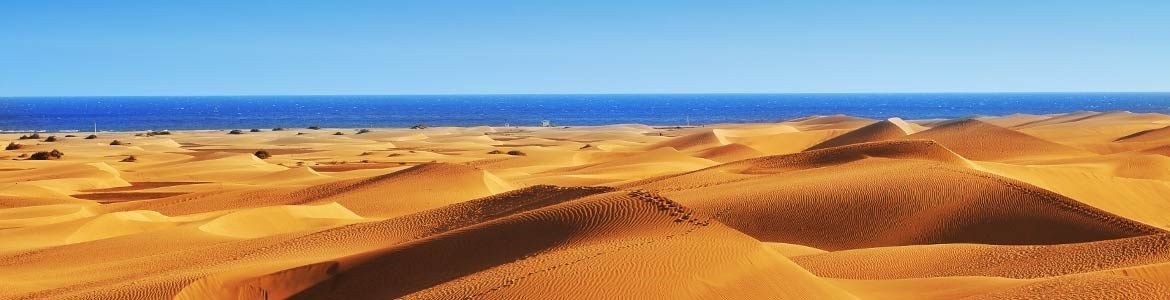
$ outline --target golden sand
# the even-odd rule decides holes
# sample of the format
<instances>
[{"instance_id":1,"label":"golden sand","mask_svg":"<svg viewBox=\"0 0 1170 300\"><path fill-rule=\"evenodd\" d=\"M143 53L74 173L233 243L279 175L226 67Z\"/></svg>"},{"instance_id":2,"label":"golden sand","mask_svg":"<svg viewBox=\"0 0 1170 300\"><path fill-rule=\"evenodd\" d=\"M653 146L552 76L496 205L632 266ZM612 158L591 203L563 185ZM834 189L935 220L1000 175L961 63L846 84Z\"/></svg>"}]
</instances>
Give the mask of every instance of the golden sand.
<instances>
[{"instance_id":1,"label":"golden sand","mask_svg":"<svg viewBox=\"0 0 1170 300\"><path fill-rule=\"evenodd\" d=\"M21 143L20 149L0 151L0 298L151 299L1116 299L1167 299L1170 287L1170 116L1121 112L1078 112L1058 115L1016 115L955 120L875 120L845 116L818 116L765 124L720 124L694 128L658 128L636 124L565 128L476 128L374 129L361 135L350 129L264 131L230 135L226 131L178 131L165 136L99 132L97 139L58 136L58 141L17 140L18 134L0 134L0 143ZM58 160L26 160L28 154L56 149L65 154ZM272 157L256 157L257 150L266 150Z\"/></svg>"}]
</instances>

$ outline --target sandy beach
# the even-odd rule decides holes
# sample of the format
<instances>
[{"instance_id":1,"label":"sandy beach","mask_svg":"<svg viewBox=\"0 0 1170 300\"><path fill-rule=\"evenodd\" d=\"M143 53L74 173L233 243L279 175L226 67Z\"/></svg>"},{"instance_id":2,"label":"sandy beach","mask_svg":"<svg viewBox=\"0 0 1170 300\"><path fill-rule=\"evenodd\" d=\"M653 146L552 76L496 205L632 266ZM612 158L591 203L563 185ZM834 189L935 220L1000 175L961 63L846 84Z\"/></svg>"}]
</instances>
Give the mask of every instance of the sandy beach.
<instances>
[{"instance_id":1,"label":"sandy beach","mask_svg":"<svg viewBox=\"0 0 1170 300\"><path fill-rule=\"evenodd\" d=\"M841 115L808 117L774 123L720 124L692 127L657 127L634 124L579 127L465 127L337 129L271 128L157 132L46 133L2 133L0 140L9 150L0 151L0 299L149 299L1081 299L1166 299L1170 286L1170 115L1123 112L1077 112L1053 115L1016 115L939 120L868 119Z\"/></svg>"}]
</instances>

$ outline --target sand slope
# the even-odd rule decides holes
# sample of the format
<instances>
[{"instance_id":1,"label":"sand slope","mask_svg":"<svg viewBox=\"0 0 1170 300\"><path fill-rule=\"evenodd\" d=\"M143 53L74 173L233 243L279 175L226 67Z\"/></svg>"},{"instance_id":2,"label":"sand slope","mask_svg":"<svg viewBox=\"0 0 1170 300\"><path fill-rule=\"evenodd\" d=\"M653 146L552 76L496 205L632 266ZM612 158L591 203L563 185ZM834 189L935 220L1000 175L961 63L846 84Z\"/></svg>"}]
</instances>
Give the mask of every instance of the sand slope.
<instances>
[{"instance_id":1,"label":"sand slope","mask_svg":"<svg viewBox=\"0 0 1170 300\"><path fill-rule=\"evenodd\" d=\"M689 298L718 294L726 297L787 299L812 296L823 298L851 298L848 294L821 281L758 242L696 214L687 215L685 208L659 209L671 205L671 201L650 194L622 192L583 199L502 219L399 247L342 259L335 274L296 295L298 299L364 299L400 297L421 299L480 298L532 298L555 293L567 298ZM380 276L387 272L394 274L416 274L420 276ZM721 246L702 242L710 239L722 240ZM421 272L442 265L442 272ZM654 281L638 280L646 277L658 278Z\"/></svg>"},{"instance_id":2,"label":"sand slope","mask_svg":"<svg viewBox=\"0 0 1170 300\"><path fill-rule=\"evenodd\" d=\"M659 191L703 212L730 210L735 217L719 220L762 241L792 243L829 250L913 244L954 243L1022 244L1052 244L1120 238L1162 232L1156 228L1128 220L1032 185L972 169L963 160L941 146L929 141L899 141L862 144L781 156L752 159L681 175L638 183L637 187ZM944 182L964 182L961 187Z\"/></svg>"},{"instance_id":3,"label":"sand slope","mask_svg":"<svg viewBox=\"0 0 1170 300\"><path fill-rule=\"evenodd\" d=\"M905 139L923 139L937 141L953 151L969 159L995 161L1059 157L1089 156L1091 152L1074 148L1038 138L1022 133L993 125L973 119L968 119L943 124L924 131L906 136Z\"/></svg>"},{"instance_id":4,"label":"sand slope","mask_svg":"<svg viewBox=\"0 0 1170 300\"><path fill-rule=\"evenodd\" d=\"M924 130L921 126L909 123L899 118L891 118L886 120L880 121L854 130L820 143L809 148L808 150L813 150L847 145L860 143L881 141L899 138L903 137L909 134Z\"/></svg>"},{"instance_id":5,"label":"sand slope","mask_svg":"<svg viewBox=\"0 0 1170 300\"><path fill-rule=\"evenodd\" d=\"M1117 142L1154 142L1170 140L1170 126L1153 129L1145 130L1116 139Z\"/></svg>"},{"instance_id":6,"label":"sand slope","mask_svg":"<svg viewBox=\"0 0 1170 300\"><path fill-rule=\"evenodd\" d=\"M19 134L0 133L0 139L26 145L0 154L0 299L986 299L1166 299L1170 286L1170 141L1162 136L1170 116L1127 112L1080 112L1050 115L981 116L971 119L881 120L838 115L809 117L774 123L655 127L635 124L563 127L373 128L362 134L353 129L290 129L229 134L225 131L179 131L153 136L132 132L101 132L98 138L67 137L57 142L18 140ZM67 154L58 160L32 161L20 156L55 148ZM260 149L270 153L265 159L252 154Z\"/></svg>"}]
</instances>

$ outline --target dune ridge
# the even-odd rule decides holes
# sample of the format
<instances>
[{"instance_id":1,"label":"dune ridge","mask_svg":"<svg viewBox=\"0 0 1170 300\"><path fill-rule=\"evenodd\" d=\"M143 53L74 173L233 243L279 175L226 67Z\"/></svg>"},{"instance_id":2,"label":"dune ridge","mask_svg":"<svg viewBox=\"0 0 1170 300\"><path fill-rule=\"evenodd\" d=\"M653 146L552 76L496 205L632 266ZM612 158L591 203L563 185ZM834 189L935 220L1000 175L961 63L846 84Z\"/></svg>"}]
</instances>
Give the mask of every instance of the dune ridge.
<instances>
[{"instance_id":1,"label":"dune ridge","mask_svg":"<svg viewBox=\"0 0 1170 300\"><path fill-rule=\"evenodd\" d=\"M174 131L164 135L104 132L93 139L65 139L0 152L0 234L0 299L895 299L1164 299L1170 292L1170 139L1161 137L1170 116L1127 112L1077 112L1069 114L989 116L959 119L908 120L837 115L808 117L773 123L657 127L634 124L557 127L472 127L260 130L231 135L223 131ZM68 154L53 161L24 160L30 153L50 146ZM20 141L18 134L0 133L0 140Z\"/></svg>"},{"instance_id":2,"label":"dune ridge","mask_svg":"<svg viewBox=\"0 0 1170 300\"><path fill-rule=\"evenodd\" d=\"M848 132L813 146L805 150L814 150L860 143L881 141L899 138L924 130L922 126L918 126L909 123L899 118L892 118L881 121Z\"/></svg>"},{"instance_id":3,"label":"dune ridge","mask_svg":"<svg viewBox=\"0 0 1170 300\"><path fill-rule=\"evenodd\" d=\"M993 125L974 119L966 119L946 123L905 137L905 139L924 139L936 141L966 158L974 160L987 160L991 161L1016 160L1043 157L1063 157L1090 156L1091 152L1045 140L1013 130Z\"/></svg>"}]
</instances>

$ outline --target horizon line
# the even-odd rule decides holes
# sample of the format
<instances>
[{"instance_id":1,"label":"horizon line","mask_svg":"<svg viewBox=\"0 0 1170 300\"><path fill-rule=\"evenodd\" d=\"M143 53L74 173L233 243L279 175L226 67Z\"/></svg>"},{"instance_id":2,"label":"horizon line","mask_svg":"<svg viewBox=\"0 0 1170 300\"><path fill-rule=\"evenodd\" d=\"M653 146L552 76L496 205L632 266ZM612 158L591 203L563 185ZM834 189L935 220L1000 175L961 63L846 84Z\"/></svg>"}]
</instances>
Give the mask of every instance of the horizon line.
<instances>
[{"instance_id":1,"label":"horizon line","mask_svg":"<svg viewBox=\"0 0 1170 300\"><path fill-rule=\"evenodd\" d=\"M592 93L588 92L558 93L409 93L395 94L391 93L381 94L374 93L370 94L363 93L345 94L229 94L149 95L43 95L31 96L27 95L9 96L0 96L0 99L23 98L85 98L89 97L100 98L125 97L309 97L332 96L352 97L373 96L541 96L606 95L876 95L920 95L943 94L1155 94L1170 93L1170 89L1163 91L988 91L924 92L915 91L847 92L606 92Z\"/></svg>"}]
</instances>

